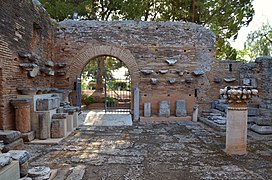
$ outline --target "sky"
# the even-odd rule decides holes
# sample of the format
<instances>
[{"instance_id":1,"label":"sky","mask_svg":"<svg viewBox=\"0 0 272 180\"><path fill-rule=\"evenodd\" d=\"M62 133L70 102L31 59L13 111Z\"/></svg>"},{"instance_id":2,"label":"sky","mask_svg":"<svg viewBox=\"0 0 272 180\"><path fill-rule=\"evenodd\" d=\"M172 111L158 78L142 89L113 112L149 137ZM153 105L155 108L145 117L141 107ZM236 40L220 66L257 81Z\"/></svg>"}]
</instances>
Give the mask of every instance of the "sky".
<instances>
[{"instance_id":1,"label":"sky","mask_svg":"<svg viewBox=\"0 0 272 180\"><path fill-rule=\"evenodd\" d=\"M246 41L248 33L249 33L252 31L256 30L261 27L262 23L264 23L269 22L271 26L272 24L272 0L254 0L253 2L253 6L255 11L255 15L254 15L253 19L247 27L242 27L238 33L238 38L234 41L230 41L231 44L234 48L242 50L244 46L244 42Z\"/></svg>"}]
</instances>

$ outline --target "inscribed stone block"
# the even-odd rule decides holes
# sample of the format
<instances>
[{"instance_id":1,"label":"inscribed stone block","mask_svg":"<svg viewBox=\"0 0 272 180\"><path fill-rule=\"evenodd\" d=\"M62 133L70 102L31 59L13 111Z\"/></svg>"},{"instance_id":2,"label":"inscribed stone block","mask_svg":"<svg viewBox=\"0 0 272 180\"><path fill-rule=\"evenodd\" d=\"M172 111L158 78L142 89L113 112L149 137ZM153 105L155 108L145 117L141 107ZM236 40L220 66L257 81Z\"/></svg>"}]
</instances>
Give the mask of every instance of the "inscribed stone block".
<instances>
[{"instance_id":1,"label":"inscribed stone block","mask_svg":"<svg viewBox=\"0 0 272 180\"><path fill-rule=\"evenodd\" d=\"M149 102L145 103L144 104L144 117L151 117L151 103Z\"/></svg>"},{"instance_id":2,"label":"inscribed stone block","mask_svg":"<svg viewBox=\"0 0 272 180\"><path fill-rule=\"evenodd\" d=\"M64 119L52 119L51 132L51 138L61 138L66 136L67 130L67 123L66 121L68 120Z\"/></svg>"},{"instance_id":3,"label":"inscribed stone block","mask_svg":"<svg viewBox=\"0 0 272 180\"><path fill-rule=\"evenodd\" d=\"M160 101L159 104L159 116L162 117L170 117L170 102L168 101Z\"/></svg>"},{"instance_id":4,"label":"inscribed stone block","mask_svg":"<svg viewBox=\"0 0 272 180\"><path fill-rule=\"evenodd\" d=\"M176 100L176 116L178 117L182 117L187 116L186 105L186 101L184 100Z\"/></svg>"}]
</instances>

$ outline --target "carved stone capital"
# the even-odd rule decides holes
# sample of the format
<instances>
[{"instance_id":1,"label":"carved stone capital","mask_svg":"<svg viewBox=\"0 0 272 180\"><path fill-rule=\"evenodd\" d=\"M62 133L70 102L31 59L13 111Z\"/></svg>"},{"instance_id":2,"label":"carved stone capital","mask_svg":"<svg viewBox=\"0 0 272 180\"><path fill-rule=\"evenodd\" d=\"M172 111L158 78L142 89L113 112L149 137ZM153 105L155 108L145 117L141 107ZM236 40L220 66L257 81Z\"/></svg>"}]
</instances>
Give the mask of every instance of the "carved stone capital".
<instances>
[{"instance_id":1,"label":"carved stone capital","mask_svg":"<svg viewBox=\"0 0 272 180\"><path fill-rule=\"evenodd\" d=\"M228 86L223 89L220 89L220 93L223 98L227 99L227 100L231 107L246 107L249 100L251 100L252 96L256 96L258 94L258 90L254 89L250 86Z\"/></svg>"}]
</instances>

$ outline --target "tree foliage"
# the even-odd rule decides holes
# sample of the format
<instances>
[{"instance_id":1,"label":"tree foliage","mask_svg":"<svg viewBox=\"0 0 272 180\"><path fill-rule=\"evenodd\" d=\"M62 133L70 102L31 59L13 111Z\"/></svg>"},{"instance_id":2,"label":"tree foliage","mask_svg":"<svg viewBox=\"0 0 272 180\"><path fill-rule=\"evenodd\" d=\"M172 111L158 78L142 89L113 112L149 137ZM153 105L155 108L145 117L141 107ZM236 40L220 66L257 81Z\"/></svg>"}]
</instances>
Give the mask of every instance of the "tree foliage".
<instances>
[{"instance_id":1,"label":"tree foliage","mask_svg":"<svg viewBox=\"0 0 272 180\"><path fill-rule=\"evenodd\" d=\"M82 19L113 20L132 20L155 21L188 21L197 23L215 32L217 39L217 57L221 59L236 59L237 52L230 45L227 41L227 39L232 38L236 39L238 32L242 26L248 25L254 14L254 10L252 4L252 0L237 0L233 1L225 0L40 0L54 19L61 20L71 17L74 11L78 12Z\"/></svg>"},{"instance_id":2,"label":"tree foliage","mask_svg":"<svg viewBox=\"0 0 272 180\"><path fill-rule=\"evenodd\" d=\"M240 51L240 56L239 58L243 59L247 58L253 60L260 56L271 56L272 54L272 26L267 23L265 24L263 24L259 29L248 34L245 44L244 50Z\"/></svg>"}]
</instances>

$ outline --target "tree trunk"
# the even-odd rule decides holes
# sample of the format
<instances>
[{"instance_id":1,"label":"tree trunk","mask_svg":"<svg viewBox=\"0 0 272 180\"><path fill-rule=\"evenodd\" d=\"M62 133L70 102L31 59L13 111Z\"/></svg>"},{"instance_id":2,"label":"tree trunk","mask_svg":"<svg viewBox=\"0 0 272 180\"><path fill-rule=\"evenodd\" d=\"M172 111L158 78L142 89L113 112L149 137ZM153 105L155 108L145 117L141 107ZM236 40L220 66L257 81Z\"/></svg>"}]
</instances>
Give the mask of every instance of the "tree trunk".
<instances>
[{"instance_id":1,"label":"tree trunk","mask_svg":"<svg viewBox=\"0 0 272 180\"><path fill-rule=\"evenodd\" d=\"M96 91L98 91L102 92L103 90L103 71L105 59L105 56L100 56L99 58L98 56L98 60L97 73L97 80L96 87Z\"/></svg>"},{"instance_id":2,"label":"tree trunk","mask_svg":"<svg viewBox=\"0 0 272 180\"><path fill-rule=\"evenodd\" d=\"M193 0L191 2L191 22L196 22L196 2L197 1Z\"/></svg>"}]
</instances>

